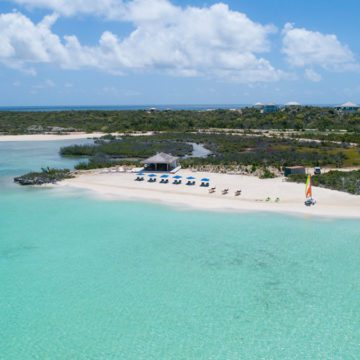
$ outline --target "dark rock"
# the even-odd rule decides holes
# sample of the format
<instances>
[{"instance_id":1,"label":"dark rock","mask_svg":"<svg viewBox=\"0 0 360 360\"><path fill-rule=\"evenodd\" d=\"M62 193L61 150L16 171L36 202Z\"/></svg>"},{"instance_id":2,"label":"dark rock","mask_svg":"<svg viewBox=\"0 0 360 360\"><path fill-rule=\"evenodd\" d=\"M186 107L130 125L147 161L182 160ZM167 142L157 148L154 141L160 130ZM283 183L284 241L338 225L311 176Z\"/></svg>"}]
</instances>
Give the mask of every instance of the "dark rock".
<instances>
[{"instance_id":1,"label":"dark rock","mask_svg":"<svg viewBox=\"0 0 360 360\"><path fill-rule=\"evenodd\" d=\"M73 174L67 169L52 169L48 168L46 169L42 169L42 172L33 172L14 178L14 182L15 182L21 185L28 186L35 185L54 184L59 181L73 177Z\"/></svg>"}]
</instances>

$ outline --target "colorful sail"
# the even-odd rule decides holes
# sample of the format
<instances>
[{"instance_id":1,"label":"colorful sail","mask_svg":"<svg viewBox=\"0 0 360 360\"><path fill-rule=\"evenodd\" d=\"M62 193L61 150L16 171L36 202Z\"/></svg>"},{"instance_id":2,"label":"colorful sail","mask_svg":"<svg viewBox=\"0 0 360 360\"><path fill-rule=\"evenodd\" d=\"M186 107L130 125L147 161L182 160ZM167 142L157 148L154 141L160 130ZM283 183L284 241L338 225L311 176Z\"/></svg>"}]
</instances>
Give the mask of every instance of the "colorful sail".
<instances>
[{"instance_id":1,"label":"colorful sail","mask_svg":"<svg viewBox=\"0 0 360 360\"><path fill-rule=\"evenodd\" d=\"M305 192L306 198L312 198L312 186L311 175L308 175L307 182L306 180Z\"/></svg>"}]
</instances>

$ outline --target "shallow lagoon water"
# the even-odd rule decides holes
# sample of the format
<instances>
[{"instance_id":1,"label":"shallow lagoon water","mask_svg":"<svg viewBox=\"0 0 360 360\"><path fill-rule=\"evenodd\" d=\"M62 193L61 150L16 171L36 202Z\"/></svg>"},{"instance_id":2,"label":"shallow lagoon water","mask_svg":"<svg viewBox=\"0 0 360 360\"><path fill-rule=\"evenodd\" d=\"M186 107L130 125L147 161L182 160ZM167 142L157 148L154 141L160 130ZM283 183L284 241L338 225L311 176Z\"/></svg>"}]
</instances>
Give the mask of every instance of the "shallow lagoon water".
<instances>
[{"instance_id":1,"label":"shallow lagoon water","mask_svg":"<svg viewBox=\"0 0 360 360\"><path fill-rule=\"evenodd\" d=\"M33 167L47 166L46 161L71 166L68 160L58 158L57 149L60 144L52 142L34 155L33 143L20 143L21 151L9 161L4 156L4 144L0 144L0 164L8 163L3 169L0 196L0 359L265 359L357 359L360 352L360 226L359 221L295 217L266 214L238 214L186 211L149 204L95 200L82 193L65 193L56 189L25 189L11 184L8 177Z\"/></svg>"}]
</instances>

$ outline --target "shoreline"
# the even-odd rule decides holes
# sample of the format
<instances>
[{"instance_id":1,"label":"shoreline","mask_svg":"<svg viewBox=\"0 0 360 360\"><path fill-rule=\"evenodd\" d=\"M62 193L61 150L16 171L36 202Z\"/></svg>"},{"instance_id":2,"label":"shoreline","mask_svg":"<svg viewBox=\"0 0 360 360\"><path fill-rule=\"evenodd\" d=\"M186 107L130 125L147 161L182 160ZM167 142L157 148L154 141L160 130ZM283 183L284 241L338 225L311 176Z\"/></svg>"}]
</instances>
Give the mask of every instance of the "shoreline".
<instances>
[{"instance_id":1,"label":"shoreline","mask_svg":"<svg viewBox=\"0 0 360 360\"><path fill-rule=\"evenodd\" d=\"M215 194L209 194L208 189L197 186L186 186L184 183L180 185L141 182L134 181L134 174L126 173L104 173L98 172L82 173L73 179L65 180L57 185L58 188L77 190L85 190L89 195L93 195L100 199L122 201L137 201L161 204L184 209L192 209L221 212L264 212L288 214L314 217L360 219L360 196L352 195L337 191L314 187L314 197L317 201L316 206L308 207L304 206L304 188L303 184L288 183L279 178L262 180L251 176L218 174L212 173L194 173L188 170L182 170L181 174L185 178L190 175L196 176L198 179L202 177L208 177L212 180L210 186L216 186ZM230 192L226 195L222 195L221 190L228 187ZM242 190L242 195L237 197L233 194L237 190ZM275 203L276 198L281 200ZM270 197L270 201L265 200Z\"/></svg>"},{"instance_id":2,"label":"shoreline","mask_svg":"<svg viewBox=\"0 0 360 360\"><path fill-rule=\"evenodd\" d=\"M0 135L0 142L7 142L28 141L32 142L33 141L48 141L71 140L84 139L91 138L100 137L106 134L99 132L95 133L75 132L73 133L67 133L62 135L56 134L35 134L13 135Z\"/></svg>"},{"instance_id":3,"label":"shoreline","mask_svg":"<svg viewBox=\"0 0 360 360\"><path fill-rule=\"evenodd\" d=\"M98 138L108 134L109 133L97 132L92 133L80 132L71 132L73 133L55 134L34 134L12 135L0 135L0 142L34 141L55 141L66 140L89 139ZM155 133L152 131L148 131L146 132L117 133L111 133L111 135L118 136L126 136L124 135L133 136L149 136Z\"/></svg>"}]
</instances>

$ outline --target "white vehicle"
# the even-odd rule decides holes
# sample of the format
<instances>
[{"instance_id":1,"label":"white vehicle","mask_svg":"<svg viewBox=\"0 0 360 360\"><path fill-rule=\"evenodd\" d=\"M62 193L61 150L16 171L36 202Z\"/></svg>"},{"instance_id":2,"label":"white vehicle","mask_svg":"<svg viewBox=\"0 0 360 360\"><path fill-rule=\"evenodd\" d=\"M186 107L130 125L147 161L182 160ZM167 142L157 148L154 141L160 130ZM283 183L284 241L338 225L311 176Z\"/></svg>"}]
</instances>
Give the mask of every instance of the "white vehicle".
<instances>
[{"instance_id":1,"label":"white vehicle","mask_svg":"<svg viewBox=\"0 0 360 360\"><path fill-rule=\"evenodd\" d=\"M314 170L314 175L321 175L321 168L319 167L315 167Z\"/></svg>"}]
</instances>

